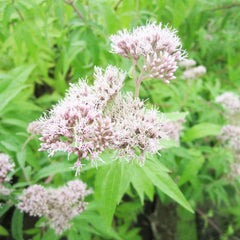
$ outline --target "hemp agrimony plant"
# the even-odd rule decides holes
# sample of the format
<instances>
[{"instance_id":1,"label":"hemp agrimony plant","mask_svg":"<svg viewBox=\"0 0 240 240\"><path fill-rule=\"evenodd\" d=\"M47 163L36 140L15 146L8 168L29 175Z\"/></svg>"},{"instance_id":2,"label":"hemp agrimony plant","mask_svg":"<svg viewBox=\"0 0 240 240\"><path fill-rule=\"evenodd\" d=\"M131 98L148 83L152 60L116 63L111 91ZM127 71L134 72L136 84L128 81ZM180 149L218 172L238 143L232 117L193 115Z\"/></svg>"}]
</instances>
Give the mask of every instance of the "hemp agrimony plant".
<instances>
[{"instance_id":1,"label":"hemp agrimony plant","mask_svg":"<svg viewBox=\"0 0 240 240\"><path fill-rule=\"evenodd\" d=\"M113 149L119 158L123 158L129 161L135 159L143 165L147 153L157 154L161 148L160 139L168 139L169 125L162 115L155 109L150 110L145 107L144 102L139 99L139 90L141 82L148 78L156 78L168 83L170 80L175 78L173 74L177 68L177 62L183 59L184 52L181 48L181 43L174 30L153 23L134 29L131 34L125 30L124 31L110 37L112 44L112 51L131 60L133 64L133 74L136 87L135 94L135 100L130 92L124 95L121 92L125 77L125 73L114 66L109 66L104 70L100 68L96 67L94 76L95 80L93 85L89 86L85 80L80 80L78 84L72 84L64 99L60 101L57 105L40 119L39 123L41 127L39 133L43 136L39 139L43 142L40 151L48 151L51 157L58 151L63 151L69 154L74 153L78 158L74 166L79 171L82 165L82 159L91 160L95 162L98 160L103 161L99 156L105 149Z\"/></svg>"},{"instance_id":2,"label":"hemp agrimony plant","mask_svg":"<svg viewBox=\"0 0 240 240\"><path fill-rule=\"evenodd\" d=\"M146 191L149 197L153 199L153 194L137 184L138 180L133 178L138 175L148 180L150 186L155 186L189 210L193 211L174 182L169 176L165 167L161 165L155 157L163 147L163 142L172 139L179 142L179 135L184 117L178 117L175 121L171 121L155 108L147 108L144 101L139 98L139 89L142 81L153 78L161 80L166 83L175 78L174 74L177 68L177 63L184 59L185 55L180 40L176 35L176 31L160 24L148 23L129 32L125 30L111 36L111 52L116 53L132 61L133 75L135 83L135 98L131 92L123 94L121 91L124 84L126 73L114 66L109 65L106 69L95 67L93 85L89 85L86 80L80 79L78 83L72 84L63 99L38 120L29 124L27 131L33 135L40 135L41 145L40 151L47 151L51 157L61 150L69 155L74 154L77 158L73 166L77 176L86 161L90 161L96 166L99 161L105 163L103 152L110 154L114 153L114 158L140 164L131 164L126 171L126 166L120 165L125 161L119 161L118 165L114 161L109 169L103 168L109 172L103 174L106 179L99 178L97 183L100 190L100 195L102 206L101 210L107 223L110 224L116 207L131 182L143 202L143 192ZM71 227L71 220L85 210L86 206L85 197L94 191L87 189L87 185L80 180L68 181L66 185L55 189L36 184L26 188L18 198L17 207L22 211L34 216L44 217L51 228L55 230L56 234L60 234ZM132 174L126 174L131 169ZM9 165L9 172L13 166Z\"/></svg>"}]
</instances>

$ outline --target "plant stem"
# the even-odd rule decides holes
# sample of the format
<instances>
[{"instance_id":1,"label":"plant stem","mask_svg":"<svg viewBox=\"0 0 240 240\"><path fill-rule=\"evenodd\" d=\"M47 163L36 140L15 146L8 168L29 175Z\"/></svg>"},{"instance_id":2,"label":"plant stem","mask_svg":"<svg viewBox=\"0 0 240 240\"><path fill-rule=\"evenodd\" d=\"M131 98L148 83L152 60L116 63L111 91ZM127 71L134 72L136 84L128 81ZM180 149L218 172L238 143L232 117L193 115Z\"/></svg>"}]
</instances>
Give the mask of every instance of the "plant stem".
<instances>
[{"instance_id":1,"label":"plant stem","mask_svg":"<svg viewBox=\"0 0 240 240\"><path fill-rule=\"evenodd\" d=\"M138 98L139 97L139 93L140 83L137 81L135 81L135 98Z\"/></svg>"},{"instance_id":2,"label":"plant stem","mask_svg":"<svg viewBox=\"0 0 240 240\"><path fill-rule=\"evenodd\" d=\"M140 83L142 83L138 80L140 79L137 79L136 72L136 63L137 62L133 61L133 76L135 83L135 98L138 98L139 94Z\"/></svg>"},{"instance_id":3,"label":"plant stem","mask_svg":"<svg viewBox=\"0 0 240 240\"><path fill-rule=\"evenodd\" d=\"M210 219L203 213L200 209L196 208L196 212L201 215L204 219L206 219L211 226L221 235L222 233L221 229Z\"/></svg>"},{"instance_id":4,"label":"plant stem","mask_svg":"<svg viewBox=\"0 0 240 240\"><path fill-rule=\"evenodd\" d=\"M85 22L85 18L84 17L81 13L76 7L74 4L74 2L70 0L68 1L69 0L64 0L64 2L72 7L77 14L81 20Z\"/></svg>"},{"instance_id":5,"label":"plant stem","mask_svg":"<svg viewBox=\"0 0 240 240\"><path fill-rule=\"evenodd\" d=\"M14 6L14 8L18 14L22 21L24 21L24 17L23 16L18 8ZM15 1L16 0L12 0L13 6L15 2Z\"/></svg>"},{"instance_id":6,"label":"plant stem","mask_svg":"<svg viewBox=\"0 0 240 240\"><path fill-rule=\"evenodd\" d=\"M52 180L54 176L55 175L51 175L43 182L46 184L50 183Z\"/></svg>"},{"instance_id":7,"label":"plant stem","mask_svg":"<svg viewBox=\"0 0 240 240\"><path fill-rule=\"evenodd\" d=\"M224 5L220 7L212 8L214 9L208 9L211 11L216 11L225 9L229 9L235 7L240 7L240 3L233 3L235 4L228 5Z\"/></svg>"},{"instance_id":8,"label":"plant stem","mask_svg":"<svg viewBox=\"0 0 240 240\"><path fill-rule=\"evenodd\" d=\"M118 11L117 10L119 6L123 0L119 0L115 6L114 9L114 11Z\"/></svg>"}]
</instances>

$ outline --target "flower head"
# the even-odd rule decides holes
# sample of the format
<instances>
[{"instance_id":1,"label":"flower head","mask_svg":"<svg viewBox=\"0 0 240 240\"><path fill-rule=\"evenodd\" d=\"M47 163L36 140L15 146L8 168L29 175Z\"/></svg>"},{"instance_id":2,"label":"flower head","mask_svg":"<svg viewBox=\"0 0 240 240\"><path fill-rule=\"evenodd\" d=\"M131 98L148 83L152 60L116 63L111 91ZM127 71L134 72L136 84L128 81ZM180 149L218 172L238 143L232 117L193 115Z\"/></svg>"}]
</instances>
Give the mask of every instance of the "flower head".
<instances>
[{"instance_id":1,"label":"flower head","mask_svg":"<svg viewBox=\"0 0 240 240\"><path fill-rule=\"evenodd\" d=\"M180 141L180 134L181 130L185 129L184 128L182 124L186 121L185 118L181 118L181 119L174 121L165 121L164 124L163 128L164 130L167 134L169 138L174 140L175 141L179 143Z\"/></svg>"},{"instance_id":2,"label":"flower head","mask_svg":"<svg viewBox=\"0 0 240 240\"><path fill-rule=\"evenodd\" d=\"M163 81L168 83L170 80L175 78L173 75L177 68L177 62L183 60L185 52L182 49L182 45L179 38L176 34L176 30L168 28L167 26L163 27L161 23L157 26L155 22L153 23L149 23L145 26L138 27L129 32L125 29L122 31L118 31L117 35L112 35L110 36L112 52L116 53L120 55L133 61L134 64L139 64L140 68L146 73L148 77L153 78L162 79Z\"/></svg>"},{"instance_id":3,"label":"flower head","mask_svg":"<svg viewBox=\"0 0 240 240\"><path fill-rule=\"evenodd\" d=\"M88 190L86 184L79 180L72 181L68 181L67 186L60 187L56 189L52 188L45 188L39 185L34 185L29 187L23 191L23 194L19 198L19 202L17 206L22 212L28 213L32 216L37 216L46 218L51 228L53 228L57 234L62 234L62 232L70 228L72 225L68 222L71 220L77 215L78 215L85 210L87 204L84 200L86 196L92 193L92 189Z\"/></svg>"},{"instance_id":4,"label":"flower head","mask_svg":"<svg viewBox=\"0 0 240 240\"><path fill-rule=\"evenodd\" d=\"M226 125L222 127L221 133L219 138L225 143L227 143L228 146L236 152L240 152L240 127L238 126L230 125Z\"/></svg>"},{"instance_id":5,"label":"flower head","mask_svg":"<svg viewBox=\"0 0 240 240\"><path fill-rule=\"evenodd\" d=\"M235 94L231 92L226 92L221 95L216 97L215 102L221 104L224 109L228 111L232 114L239 112L240 112L240 102L239 97Z\"/></svg>"},{"instance_id":6,"label":"flower head","mask_svg":"<svg viewBox=\"0 0 240 240\"><path fill-rule=\"evenodd\" d=\"M0 153L0 184L4 182L9 181L8 177L7 176L8 173L13 171L13 169L15 165L11 160L9 155L2 153Z\"/></svg>"},{"instance_id":7,"label":"flower head","mask_svg":"<svg viewBox=\"0 0 240 240\"><path fill-rule=\"evenodd\" d=\"M58 151L63 151L69 154L73 153L78 156L78 161L81 161L82 158L96 160L101 152L115 141L116 137L112 125L110 118L103 113L103 111L109 101L113 99L116 94L121 90L125 76L123 72L118 70L116 67L109 66L105 71L99 68L95 68L95 76L96 80L93 86L89 86L86 81L80 80L78 84L72 84L65 97L65 98L56 105L49 112L49 116L45 116L40 119L42 123L43 128L41 131L42 137L39 139L44 142L41 145L41 151L48 151L50 155L54 155Z\"/></svg>"},{"instance_id":8,"label":"flower head","mask_svg":"<svg viewBox=\"0 0 240 240\"><path fill-rule=\"evenodd\" d=\"M181 61L180 60L179 65L182 69L183 68L189 69L191 67L196 65L196 61L193 59L185 59Z\"/></svg>"},{"instance_id":9,"label":"flower head","mask_svg":"<svg viewBox=\"0 0 240 240\"><path fill-rule=\"evenodd\" d=\"M144 103L138 99L134 99L130 93L125 96L119 94L112 105L112 106L106 109L106 114L110 117L113 124L113 128L117 135L117 141L111 147L116 150L120 157L124 158L128 161L135 159L139 159L141 164L143 164L145 160L144 154L148 153L155 154L162 148L159 142L160 139L167 138L166 132L164 130L163 126L164 126L162 118L159 115L159 111L152 109L150 110L145 108Z\"/></svg>"},{"instance_id":10,"label":"flower head","mask_svg":"<svg viewBox=\"0 0 240 240\"><path fill-rule=\"evenodd\" d=\"M183 73L182 78L185 79L195 79L201 76L206 73L207 69L206 71L206 67L199 65L201 66L199 66L185 70Z\"/></svg>"},{"instance_id":11,"label":"flower head","mask_svg":"<svg viewBox=\"0 0 240 240\"><path fill-rule=\"evenodd\" d=\"M33 135L37 135L41 134L41 133L44 128L44 123L39 121L32 121L34 122L30 122L27 128L27 132L32 134Z\"/></svg>"}]
</instances>

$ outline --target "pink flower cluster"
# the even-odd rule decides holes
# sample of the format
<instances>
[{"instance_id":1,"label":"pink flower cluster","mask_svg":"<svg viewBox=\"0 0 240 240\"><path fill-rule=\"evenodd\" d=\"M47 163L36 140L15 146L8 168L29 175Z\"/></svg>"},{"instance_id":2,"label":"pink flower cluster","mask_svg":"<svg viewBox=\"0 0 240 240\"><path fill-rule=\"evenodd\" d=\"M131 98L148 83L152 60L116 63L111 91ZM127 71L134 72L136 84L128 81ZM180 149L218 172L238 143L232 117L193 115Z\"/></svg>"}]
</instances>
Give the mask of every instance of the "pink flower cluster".
<instances>
[{"instance_id":1,"label":"pink flower cluster","mask_svg":"<svg viewBox=\"0 0 240 240\"><path fill-rule=\"evenodd\" d=\"M163 127L164 125L162 118L157 110L152 109L150 110L145 107L143 102L139 98L135 99L132 96L129 92L126 96L118 95L115 100L113 104L106 110L106 114L111 118L114 123L114 130L118 136L117 141L113 147L119 154L119 158L124 158L128 161L135 159L139 160L140 164L143 164L145 160L145 154L147 153L156 154L161 148L159 141L161 139L167 139L168 137Z\"/></svg>"},{"instance_id":2,"label":"pink flower cluster","mask_svg":"<svg viewBox=\"0 0 240 240\"><path fill-rule=\"evenodd\" d=\"M107 104L121 89L125 75L115 67L110 66L104 71L99 68L95 68L95 77L97 78L93 86L88 86L86 81L82 81L80 80L78 84L72 84L65 98L61 101L49 112L49 116L44 115L40 120L43 126L41 133L42 137L39 139L44 142L41 145L41 151L48 151L50 155L54 155L56 151L61 151L68 152L69 154L73 153L78 156L78 162L80 162L82 158L95 160L102 151L116 141L116 133L114 132L111 120L108 116L104 115L103 111L107 105Z\"/></svg>"},{"instance_id":3,"label":"pink flower cluster","mask_svg":"<svg viewBox=\"0 0 240 240\"><path fill-rule=\"evenodd\" d=\"M224 142L228 142L228 146L233 149L237 152L240 152L240 126L228 125L224 125L221 131L221 140Z\"/></svg>"},{"instance_id":4,"label":"pink flower cluster","mask_svg":"<svg viewBox=\"0 0 240 240\"><path fill-rule=\"evenodd\" d=\"M10 181L9 180L9 178L7 176L8 173L13 171L15 165L11 160L9 155L2 153L0 153L0 184L4 182Z\"/></svg>"},{"instance_id":5,"label":"pink flower cluster","mask_svg":"<svg viewBox=\"0 0 240 240\"><path fill-rule=\"evenodd\" d=\"M176 63L184 58L181 43L174 30L152 23L135 29L131 32L124 31L110 37L112 44L112 51L132 60L134 69L135 81L136 86L135 99L129 92L125 95L121 94L125 73L113 66L108 66L105 70L96 67L94 75L95 80L92 86L89 86L86 81L80 80L78 84L72 84L64 99L51 109L48 115L43 116L38 123L34 122L33 128L31 132L41 132L41 151L48 151L51 157L58 151L63 151L69 154L74 153L78 158L74 165L78 172L82 166L81 159L87 159L96 162L97 159L101 160L99 155L106 149L110 149L114 150L120 158L124 158L128 161L137 159L144 163L146 153L156 154L161 148L159 141L161 139L168 139L172 128L177 128L169 123L164 122L162 116L158 111L153 109L149 110L145 107L138 97L139 89L141 81L148 77L160 78L166 82L174 78L173 74L177 68ZM136 72L136 65L140 71L138 78ZM180 132L180 126L176 129L172 133ZM172 136L177 139L177 136ZM36 131L34 129L36 125Z\"/></svg>"},{"instance_id":6,"label":"pink flower cluster","mask_svg":"<svg viewBox=\"0 0 240 240\"><path fill-rule=\"evenodd\" d=\"M180 142L180 134L181 130L183 130L184 129L183 124L186 121L185 118L180 119L175 121L167 121L164 123L164 127L163 128L166 133L169 137L171 139L172 139L178 143Z\"/></svg>"},{"instance_id":7,"label":"pink flower cluster","mask_svg":"<svg viewBox=\"0 0 240 240\"><path fill-rule=\"evenodd\" d=\"M224 92L223 94L216 97L215 102L221 104L223 108L229 112L231 114L239 113L240 111L240 102L239 97L235 94L231 92Z\"/></svg>"},{"instance_id":8,"label":"pink flower cluster","mask_svg":"<svg viewBox=\"0 0 240 240\"><path fill-rule=\"evenodd\" d=\"M14 167L15 165L11 160L9 155L2 153L0 153L0 195L9 195L11 191L11 190L5 187L4 184L5 182L9 182L10 180L10 179L7 175L9 174L7 173L13 172Z\"/></svg>"},{"instance_id":9,"label":"pink flower cluster","mask_svg":"<svg viewBox=\"0 0 240 240\"><path fill-rule=\"evenodd\" d=\"M56 234L60 234L71 227L69 221L73 219L77 215L78 215L85 210L87 203L83 201L86 196L92 193L92 189L88 190L86 188L86 184L79 180L75 180L73 181L69 181L66 186L60 187L56 189L52 188L45 188L39 185L34 185L24 189L23 193L19 198L19 202L16 206L23 212L25 212L32 216L46 217L47 221L51 228L55 230Z\"/></svg>"},{"instance_id":10,"label":"pink flower cluster","mask_svg":"<svg viewBox=\"0 0 240 240\"><path fill-rule=\"evenodd\" d=\"M221 104L224 109L227 113L226 115L225 115L228 121L228 124L223 126L220 133L219 137L222 141L225 146L229 148L233 151L235 160L236 162L230 165L231 171L231 176L235 177L239 176L240 168L240 127L239 123L240 117L240 103L239 96L232 92L225 92L221 95L216 97L215 102Z\"/></svg>"},{"instance_id":11,"label":"pink flower cluster","mask_svg":"<svg viewBox=\"0 0 240 240\"><path fill-rule=\"evenodd\" d=\"M100 159L99 154L106 149L115 149L119 157L124 158L128 161L138 158L142 164L145 158L144 154L148 152L154 154L158 152L161 148L159 140L168 138L165 130L162 118L157 110L147 110L142 101L138 98L134 99L131 93L127 93L126 96L120 93L125 75L115 67L110 66L104 71L99 68L95 68L95 81L93 86L88 86L86 81L79 81L79 83L71 86L65 98L61 101L49 112L49 116L42 117L40 121L42 123L41 138L41 151L48 151L51 156L58 151L63 151L76 154L78 159L74 166L78 172L82 165L81 159L93 160Z\"/></svg>"},{"instance_id":12,"label":"pink flower cluster","mask_svg":"<svg viewBox=\"0 0 240 240\"><path fill-rule=\"evenodd\" d=\"M130 32L126 30L120 31L115 35L110 36L112 51L113 52L118 54L133 61L134 64L137 64L140 69L145 71L146 75L144 78L148 77L152 78L161 79L168 84L171 79L175 79L174 74L177 68L177 62L184 59L184 52L182 49L182 45L179 39L176 34L176 30L168 28L167 26L163 27L161 23L157 26L155 22L137 28Z\"/></svg>"}]
</instances>

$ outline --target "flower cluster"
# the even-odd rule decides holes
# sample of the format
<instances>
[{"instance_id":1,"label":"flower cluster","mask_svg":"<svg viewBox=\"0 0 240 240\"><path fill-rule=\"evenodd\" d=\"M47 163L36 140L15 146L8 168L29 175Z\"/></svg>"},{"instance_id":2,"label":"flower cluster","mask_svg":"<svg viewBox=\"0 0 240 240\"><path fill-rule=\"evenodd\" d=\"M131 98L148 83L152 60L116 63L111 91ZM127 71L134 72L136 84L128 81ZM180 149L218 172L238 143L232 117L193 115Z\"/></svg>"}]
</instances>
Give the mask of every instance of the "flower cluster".
<instances>
[{"instance_id":1,"label":"flower cluster","mask_svg":"<svg viewBox=\"0 0 240 240\"><path fill-rule=\"evenodd\" d=\"M38 121L34 121L30 123L29 124L27 128L27 132L31 134L32 134L32 136L38 135L41 134L41 133L44 128L44 124L42 122Z\"/></svg>"},{"instance_id":2,"label":"flower cluster","mask_svg":"<svg viewBox=\"0 0 240 240\"><path fill-rule=\"evenodd\" d=\"M184 59L184 52L182 49L182 45L179 39L176 34L176 30L168 28L167 26L163 27L162 24L156 25L155 21L154 23L150 23L145 26L142 26L132 30L132 32L128 32L127 30L120 31L115 35L110 36L112 52L116 53L124 57L129 59L133 62L134 66L137 65L140 69L142 75L145 71L145 76L140 76L141 80L142 80L148 77L151 78L161 79L168 84L171 79L175 79L174 74L177 68L177 62Z\"/></svg>"},{"instance_id":3,"label":"flower cluster","mask_svg":"<svg viewBox=\"0 0 240 240\"><path fill-rule=\"evenodd\" d=\"M188 69L196 65L196 61L193 59L185 59L179 62L179 66L182 68Z\"/></svg>"},{"instance_id":4,"label":"flower cluster","mask_svg":"<svg viewBox=\"0 0 240 240\"><path fill-rule=\"evenodd\" d=\"M181 118L181 119L174 121L166 121L164 124L163 130L166 132L170 139L172 139L177 142L179 143L180 141L180 134L181 130L183 130L184 129L183 124L186 121L185 118Z\"/></svg>"},{"instance_id":5,"label":"flower cluster","mask_svg":"<svg viewBox=\"0 0 240 240\"><path fill-rule=\"evenodd\" d=\"M9 155L2 153L0 153L0 183L2 183L10 180L8 179L7 175L8 173L13 171L13 169L15 165L13 162L11 162Z\"/></svg>"},{"instance_id":6,"label":"flower cluster","mask_svg":"<svg viewBox=\"0 0 240 240\"><path fill-rule=\"evenodd\" d=\"M82 158L96 160L101 152L115 142L117 137L113 129L113 124L108 116L104 115L104 110L107 105L121 89L125 74L117 69L116 67L110 66L104 71L99 68L95 68L95 76L96 80L94 86L89 86L86 81L80 80L78 84L72 84L64 99L57 104L49 113L49 116L45 116L40 119L43 127L41 132L42 136L40 140L44 142L41 145L41 151L48 151L50 155L54 155L56 151L61 151L68 152L69 154L73 153L78 156L78 165Z\"/></svg>"},{"instance_id":7,"label":"flower cluster","mask_svg":"<svg viewBox=\"0 0 240 240\"><path fill-rule=\"evenodd\" d=\"M185 70L183 73L182 78L185 79L195 79L201 76L206 73L206 67L199 65L201 66L199 66Z\"/></svg>"},{"instance_id":8,"label":"flower cluster","mask_svg":"<svg viewBox=\"0 0 240 240\"><path fill-rule=\"evenodd\" d=\"M221 95L216 97L215 102L221 104L223 108L231 114L239 113L240 111L240 102L239 97L235 94L231 92L226 92Z\"/></svg>"},{"instance_id":9,"label":"flower cluster","mask_svg":"<svg viewBox=\"0 0 240 240\"><path fill-rule=\"evenodd\" d=\"M16 206L23 212L25 212L32 216L37 216L46 218L50 227L54 229L57 234L62 234L62 232L70 228L71 224L68 222L71 220L77 215L78 215L85 210L87 203L83 201L86 196L92 193L92 189L88 190L86 188L86 184L79 180L75 180L73 181L69 181L66 186L60 187L56 189L52 188L45 188L39 185L34 185L24 189L23 193L19 198L19 202Z\"/></svg>"},{"instance_id":10,"label":"flower cluster","mask_svg":"<svg viewBox=\"0 0 240 240\"><path fill-rule=\"evenodd\" d=\"M80 80L78 84L72 84L64 99L57 104L49 113L49 116L45 116L40 119L41 131L42 136L39 140L43 141L40 151L48 151L50 155L54 155L58 151L63 151L69 154L73 153L78 156L78 160L74 165L78 173L82 165L81 162L82 158L96 162L97 159L101 160L99 156L105 149L114 149L120 158L124 158L128 161L138 158L142 164L145 159L144 154L149 153L156 154L161 148L159 141L161 139L167 139L168 136L164 127L164 121L158 111L153 109L147 110L142 101L138 98L133 98L132 94L128 93L124 96L121 92L125 75L123 72L112 66L108 66L105 71L100 68L95 68L95 80L92 86L87 85L87 82Z\"/></svg>"},{"instance_id":11,"label":"flower cluster","mask_svg":"<svg viewBox=\"0 0 240 240\"><path fill-rule=\"evenodd\" d=\"M150 110L145 107L143 102L139 98L135 99L132 96L129 92L126 96L118 95L112 105L106 110L106 114L111 118L113 122L114 130L118 135L117 142L113 145L113 149L117 150L121 158L124 158L128 161L138 158L141 164L143 164L145 160L144 154L147 153L156 154L161 148L159 141L161 139L167 139L168 137L164 129L164 122L158 111L153 109Z\"/></svg>"},{"instance_id":12,"label":"flower cluster","mask_svg":"<svg viewBox=\"0 0 240 240\"><path fill-rule=\"evenodd\" d=\"M221 139L224 145L225 145L233 151L234 155L235 163L230 164L231 174L231 176L235 177L239 177L240 173L240 126L232 125L226 125L222 127L220 137L219 135L219 139Z\"/></svg>"},{"instance_id":13,"label":"flower cluster","mask_svg":"<svg viewBox=\"0 0 240 240\"><path fill-rule=\"evenodd\" d=\"M11 180L7 176L9 172L13 172L14 167L15 165L11 160L8 154L0 153L0 194L5 195L9 195L10 193L10 189L6 188L3 184L3 183L8 182Z\"/></svg>"},{"instance_id":14,"label":"flower cluster","mask_svg":"<svg viewBox=\"0 0 240 240\"><path fill-rule=\"evenodd\" d=\"M227 114L224 116L228 119L228 124L223 126L221 130L221 132L218 139L222 140L223 144L229 148L232 149L233 153L234 153L235 163L231 164L230 167L231 171L231 175L234 177L239 176L240 168L240 126L239 122L240 118L240 101L238 95L235 94L231 92L224 92L223 94L216 97L215 102L221 104Z\"/></svg>"},{"instance_id":15,"label":"flower cluster","mask_svg":"<svg viewBox=\"0 0 240 240\"><path fill-rule=\"evenodd\" d=\"M184 69L182 76L182 78L186 80L189 79L195 79L201 76L207 72L207 68L201 65L200 65L196 67L192 67L196 65L196 61L192 59L185 59L179 62L179 66L183 69Z\"/></svg>"},{"instance_id":16,"label":"flower cluster","mask_svg":"<svg viewBox=\"0 0 240 240\"><path fill-rule=\"evenodd\" d=\"M228 145L230 148L235 150L235 152L239 152L240 154L240 126L228 125L224 125L221 131L221 139L224 143L228 142Z\"/></svg>"},{"instance_id":17,"label":"flower cluster","mask_svg":"<svg viewBox=\"0 0 240 240\"><path fill-rule=\"evenodd\" d=\"M102 158L98 156L106 149L110 149L115 150L119 158L124 158L129 161L137 158L143 165L146 153L156 154L161 148L160 139L167 139L171 137L176 140L179 140L179 133L182 124L166 122L158 111L154 109L148 110L138 96L139 87L142 80L148 77L161 78L165 83L174 78L173 74L177 67L177 62L184 59L184 52L180 40L176 35L176 31L155 23L150 23L145 26L139 27L130 32L125 31L119 31L118 34L110 36L112 51L133 61L134 75L136 86L135 98L129 93L123 95L121 91L125 77L125 73L113 66L108 66L106 70L96 67L94 75L95 80L92 86L89 86L86 81L80 80L78 84L72 84L64 99L51 109L48 115L46 114L41 118L39 122L34 122L33 126L37 126L30 132L41 132L41 151L48 151L52 157L57 151L63 151L69 154L74 153L78 158L74 165L78 172L82 165L81 160L84 159L95 161ZM140 72L137 79L136 66L139 68ZM29 126L30 129L34 128Z\"/></svg>"}]
</instances>

